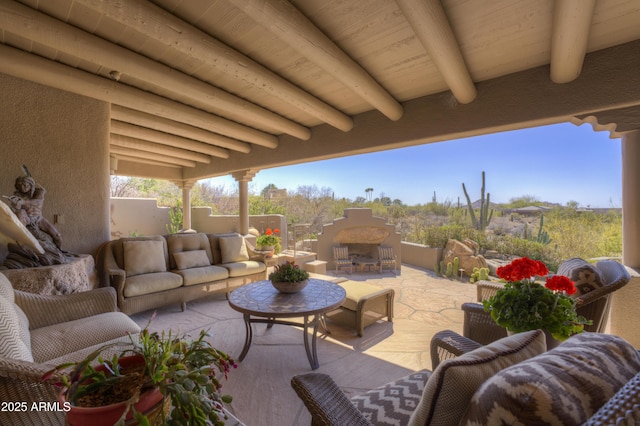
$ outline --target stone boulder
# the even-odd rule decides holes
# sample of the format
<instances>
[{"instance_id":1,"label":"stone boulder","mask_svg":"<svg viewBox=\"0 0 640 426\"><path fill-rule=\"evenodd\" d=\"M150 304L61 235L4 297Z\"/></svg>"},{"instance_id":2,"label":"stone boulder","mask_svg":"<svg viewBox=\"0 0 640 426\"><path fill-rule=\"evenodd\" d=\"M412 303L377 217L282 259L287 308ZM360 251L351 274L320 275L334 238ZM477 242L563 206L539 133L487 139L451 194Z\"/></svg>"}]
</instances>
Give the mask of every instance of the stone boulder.
<instances>
[{"instance_id":1,"label":"stone boulder","mask_svg":"<svg viewBox=\"0 0 640 426\"><path fill-rule=\"evenodd\" d=\"M464 276L470 276L474 267L483 268L488 267L485 258L481 255L477 255L478 246L477 242L467 239L463 242L453 239L449 239L443 251L443 256L442 258L445 264L452 263L455 257L458 257L459 261L459 268L464 270ZM455 271L457 276L458 271Z\"/></svg>"}]
</instances>

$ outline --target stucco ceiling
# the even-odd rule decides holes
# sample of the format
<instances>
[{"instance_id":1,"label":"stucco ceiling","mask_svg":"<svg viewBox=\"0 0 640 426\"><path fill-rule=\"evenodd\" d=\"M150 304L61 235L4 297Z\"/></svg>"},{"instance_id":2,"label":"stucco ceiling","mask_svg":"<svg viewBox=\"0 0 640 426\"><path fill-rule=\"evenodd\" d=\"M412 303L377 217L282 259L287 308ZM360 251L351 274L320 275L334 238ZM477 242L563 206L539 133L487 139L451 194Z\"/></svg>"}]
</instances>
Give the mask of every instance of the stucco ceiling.
<instances>
[{"instance_id":1,"label":"stucco ceiling","mask_svg":"<svg viewBox=\"0 0 640 426\"><path fill-rule=\"evenodd\" d=\"M264 168L562 121L598 123L600 117L612 132L638 129L640 99L640 0L153 0L20 0L0 0L0 72L109 102L112 106L110 156L118 159L116 173L187 180L232 173L250 173ZM624 128L616 129L619 115L624 119Z\"/></svg>"}]
</instances>

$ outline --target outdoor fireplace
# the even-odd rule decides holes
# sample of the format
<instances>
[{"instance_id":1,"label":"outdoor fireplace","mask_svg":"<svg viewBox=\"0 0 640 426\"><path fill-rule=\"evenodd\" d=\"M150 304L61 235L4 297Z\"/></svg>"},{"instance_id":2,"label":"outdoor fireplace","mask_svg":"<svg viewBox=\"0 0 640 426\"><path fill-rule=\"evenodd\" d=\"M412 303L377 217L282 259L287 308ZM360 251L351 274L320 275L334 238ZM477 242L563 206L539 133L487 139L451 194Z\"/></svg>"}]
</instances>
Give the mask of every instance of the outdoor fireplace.
<instances>
[{"instance_id":1,"label":"outdoor fireplace","mask_svg":"<svg viewBox=\"0 0 640 426\"><path fill-rule=\"evenodd\" d=\"M333 259L333 246L345 246L349 248L349 255L378 259L378 246L392 247L397 257L398 264L401 264L401 238L394 225L385 223L384 219L372 216L372 210L367 208L351 208L344 210L344 217L335 220L331 223L323 226L322 232L318 237L318 259L328 261L330 266Z\"/></svg>"}]
</instances>

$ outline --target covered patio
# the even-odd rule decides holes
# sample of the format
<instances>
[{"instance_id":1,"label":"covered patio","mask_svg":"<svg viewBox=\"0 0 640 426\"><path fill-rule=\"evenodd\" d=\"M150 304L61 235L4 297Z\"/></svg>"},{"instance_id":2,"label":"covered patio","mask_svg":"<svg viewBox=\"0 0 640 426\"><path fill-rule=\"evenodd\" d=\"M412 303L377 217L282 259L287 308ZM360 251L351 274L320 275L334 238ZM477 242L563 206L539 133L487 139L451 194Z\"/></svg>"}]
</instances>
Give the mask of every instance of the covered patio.
<instances>
[{"instance_id":1,"label":"covered patio","mask_svg":"<svg viewBox=\"0 0 640 426\"><path fill-rule=\"evenodd\" d=\"M418 370L431 368L429 343L433 335L439 331L448 329L462 333L462 303L476 301L476 288L470 284L436 277L432 272L404 265L399 276L386 271L382 275L366 273L349 275L329 273L326 279L347 278L385 288L392 288L396 292L394 319L392 324L383 319L365 329L364 337L358 338L353 329L329 320L330 333L318 339L319 372L333 375L349 395L354 395L381 385ZM247 356L237 369L230 372L228 381L223 381L223 392L233 395L232 412L247 425L279 425L286 426L309 425L312 418L288 382L293 375L311 372L300 336L302 329L275 325L271 330L263 324L256 324L254 331L254 342ZM202 329L210 329L213 345L238 358L242 347L245 333L241 314L231 309L222 294L188 304L184 313L176 306L160 309L150 328L156 330L180 327L183 332L191 332L195 335ZM142 327L146 325L152 311L134 315L133 319Z\"/></svg>"},{"instance_id":2,"label":"covered patio","mask_svg":"<svg viewBox=\"0 0 640 426\"><path fill-rule=\"evenodd\" d=\"M238 181L240 197L240 233L248 230L248 183L260 170L288 165L562 122L583 123L622 139L623 219L623 264L640 269L640 47L640 11L637 0L478 1L368 0L329 1L223 0L215 2L70 0L50 2L0 0L0 137L3 154L0 171L0 194L10 194L24 163L48 192L45 215L64 236L64 248L72 252L94 254L110 236L110 175L156 178L175 182L183 191L184 228L191 228L190 190L199 179L231 174ZM615 297L611 331L639 345L637 302L640 298L637 278Z\"/></svg>"}]
</instances>

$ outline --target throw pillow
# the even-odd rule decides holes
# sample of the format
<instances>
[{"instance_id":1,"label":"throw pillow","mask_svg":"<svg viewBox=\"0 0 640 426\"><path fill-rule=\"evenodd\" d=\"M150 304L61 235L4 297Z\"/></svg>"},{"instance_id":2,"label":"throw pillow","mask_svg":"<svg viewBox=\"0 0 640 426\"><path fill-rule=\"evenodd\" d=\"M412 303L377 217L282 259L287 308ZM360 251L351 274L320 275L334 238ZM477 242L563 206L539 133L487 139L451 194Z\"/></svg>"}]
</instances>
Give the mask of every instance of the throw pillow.
<instances>
[{"instance_id":1,"label":"throw pillow","mask_svg":"<svg viewBox=\"0 0 640 426\"><path fill-rule=\"evenodd\" d=\"M503 369L540 354L546 351L546 342L544 334L541 330L533 330L506 337L458 357L444 361L436 368L426 384L422 397L418 406L411 417L409 425L445 425L458 424L463 415L472 397L480 385L492 376Z\"/></svg>"},{"instance_id":2,"label":"throw pillow","mask_svg":"<svg viewBox=\"0 0 640 426\"><path fill-rule=\"evenodd\" d=\"M581 258L572 258L562 263L558 269L557 274L567 276L575 283L577 290L572 297L576 297L587 293L605 285L604 280L597 268Z\"/></svg>"},{"instance_id":3,"label":"throw pillow","mask_svg":"<svg viewBox=\"0 0 640 426\"><path fill-rule=\"evenodd\" d=\"M192 268L208 266L211 264L205 250L191 250L193 251L188 251L176 253L173 254L177 269L182 270Z\"/></svg>"},{"instance_id":4,"label":"throw pillow","mask_svg":"<svg viewBox=\"0 0 640 426\"><path fill-rule=\"evenodd\" d=\"M14 302L14 290L12 285L8 278L2 273L0 273L0 296L4 297L11 302Z\"/></svg>"},{"instance_id":5,"label":"throw pillow","mask_svg":"<svg viewBox=\"0 0 640 426\"><path fill-rule=\"evenodd\" d=\"M124 241L124 265L127 276L133 276L147 273L162 272L166 272L166 264L164 250L164 246L162 241Z\"/></svg>"},{"instance_id":6,"label":"throw pillow","mask_svg":"<svg viewBox=\"0 0 640 426\"><path fill-rule=\"evenodd\" d=\"M15 310L16 305L4 297L0 296L0 358L6 358L31 362L34 362L31 351L23 341L24 329L19 317ZM27 322L26 327L29 327Z\"/></svg>"},{"instance_id":7,"label":"throw pillow","mask_svg":"<svg viewBox=\"0 0 640 426\"><path fill-rule=\"evenodd\" d=\"M503 370L489 379L477 390L461 423L467 425L518 424L535 424L556 425L583 424L621 388L636 375L640 368L640 357L631 344L616 336L597 333L583 333L572 337L551 351Z\"/></svg>"},{"instance_id":8,"label":"throw pillow","mask_svg":"<svg viewBox=\"0 0 640 426\"><path fill-rule=\"evenodd\" d=\"M244 238L240 235L235 236L220 237L219 241L221 250L222 263L229 263L245 261L249 260L249 257Z\"/></svg>"}]
</instances>

